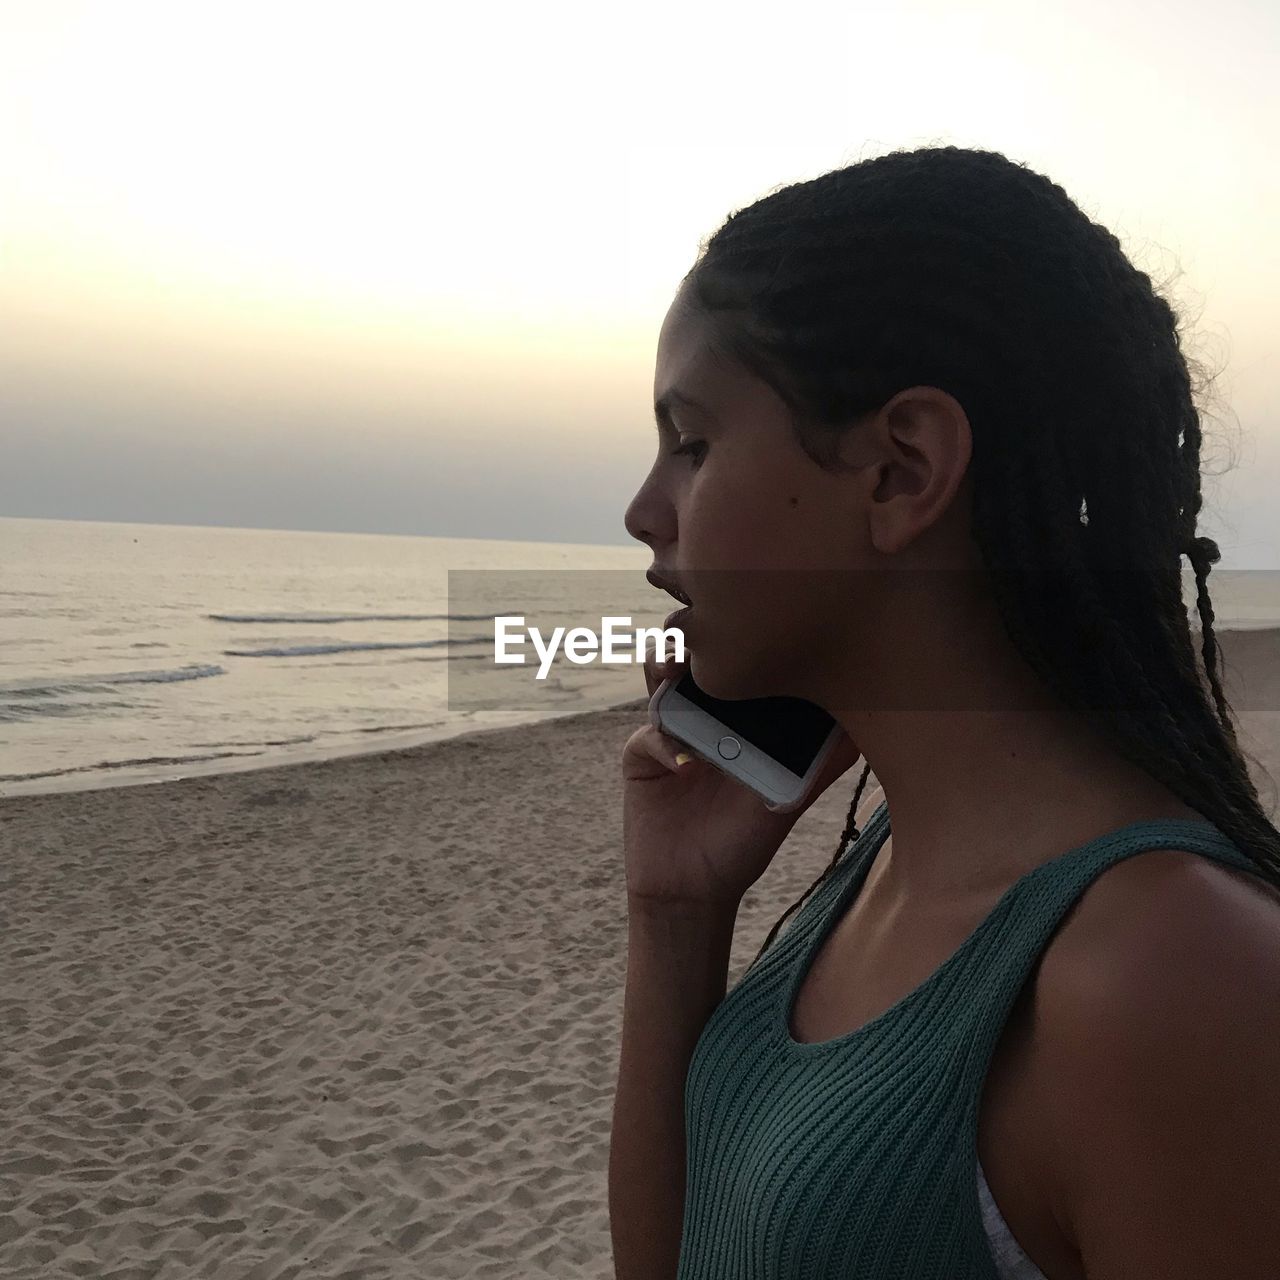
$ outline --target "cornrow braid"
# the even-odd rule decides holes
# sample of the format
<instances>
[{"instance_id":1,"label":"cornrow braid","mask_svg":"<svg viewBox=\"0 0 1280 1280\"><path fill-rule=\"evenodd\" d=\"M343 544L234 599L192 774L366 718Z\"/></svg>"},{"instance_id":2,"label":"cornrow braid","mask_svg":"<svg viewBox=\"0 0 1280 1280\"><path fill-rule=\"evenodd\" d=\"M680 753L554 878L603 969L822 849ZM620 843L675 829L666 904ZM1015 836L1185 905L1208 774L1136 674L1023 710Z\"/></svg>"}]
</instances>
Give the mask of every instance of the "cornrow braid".
<instances>
[{"instance_id":1,"label":"cornrow braid","mask_svg":"<svg viewBox=\"0 0 1280 1280\"><path fill-rule=\"evenodd\" d=\"M832 466L843 429L908 386L929 385L946 390L964 406L972 429L973 533L1007 636L1047 686L1109 739L1118 751L1219 827L1280 885L1280 834L1260 803L1222 686L1207 577L1220 555L1216 542L1195 532L1201 505L1200 418L1174 309L1126 256L1116 235L1087 217L1059 185L996 152L947 146L895 151L779 189L729 216L703 246L685 281L725 352L768 384L791 410L798 441L820 465ZM774 925L762 949L832 871L857 833L855 812L871 767L866 765L855 792L840 845L825 871ZM1182 587L1182 555L1191 563L1201 635L1199 667Z\"/></svg>"}]
</instances>

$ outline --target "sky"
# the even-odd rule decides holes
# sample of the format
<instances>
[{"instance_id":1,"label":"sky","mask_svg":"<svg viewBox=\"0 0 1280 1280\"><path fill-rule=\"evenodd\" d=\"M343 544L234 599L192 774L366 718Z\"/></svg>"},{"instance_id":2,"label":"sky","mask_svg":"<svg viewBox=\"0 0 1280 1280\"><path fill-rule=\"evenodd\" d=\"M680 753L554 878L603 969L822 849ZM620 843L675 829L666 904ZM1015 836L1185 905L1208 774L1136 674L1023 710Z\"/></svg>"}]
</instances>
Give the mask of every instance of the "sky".
<instances>
[{"instance_id":1,"label":"sky","mask_svg":"<svg viewBox=\"0 0 1280 1280\"><path fill-rule=\"evenodd\" d=\"M895 148L944 143L995 149L1048 175L1115 234L1188 320L1190 352L1218 372L1206 427L1203 529L1220 542L1223 567L1280 568L1280 258L1280 187L1273 155L1280 110L1280 5L1242 0L1190 3L903 0L893 3L490 3L485 5L261 0L198 4L0 0L0 515L629 544L622 515L657 449L651 403L657 334L680 278L726 215L774 189Z\"/></svg>"}]
</instances>

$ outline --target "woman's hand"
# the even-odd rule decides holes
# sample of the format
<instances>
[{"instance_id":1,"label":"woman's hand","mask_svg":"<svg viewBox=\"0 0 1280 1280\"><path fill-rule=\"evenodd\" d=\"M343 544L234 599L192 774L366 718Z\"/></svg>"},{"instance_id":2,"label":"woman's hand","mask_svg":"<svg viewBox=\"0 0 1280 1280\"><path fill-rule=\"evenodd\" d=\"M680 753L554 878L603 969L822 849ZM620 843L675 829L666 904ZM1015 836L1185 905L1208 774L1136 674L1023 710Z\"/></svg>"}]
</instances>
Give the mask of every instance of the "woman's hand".
<instances>
[{"instance_id":1,"label":"woman's hand","mask_svg":"<svg viewBox=\"0 0 1280 1280\"><path fill-rule=\"evenodd\" d=\"M859 751L845 733L825 762L814 788L798 809L782 813L771 810L758 795L649 723L636 729L624 747L622 766L624 785L624 845L628 898L637 901L737 907L747 890L760 878L799 817L820 794L859 759ZM645 678L650 698L664 678L678 679L686 665L669 662L660 668L652 658L645 661ZM688 758L677 764L677 754Z\"/></svg>"}]
</instances>

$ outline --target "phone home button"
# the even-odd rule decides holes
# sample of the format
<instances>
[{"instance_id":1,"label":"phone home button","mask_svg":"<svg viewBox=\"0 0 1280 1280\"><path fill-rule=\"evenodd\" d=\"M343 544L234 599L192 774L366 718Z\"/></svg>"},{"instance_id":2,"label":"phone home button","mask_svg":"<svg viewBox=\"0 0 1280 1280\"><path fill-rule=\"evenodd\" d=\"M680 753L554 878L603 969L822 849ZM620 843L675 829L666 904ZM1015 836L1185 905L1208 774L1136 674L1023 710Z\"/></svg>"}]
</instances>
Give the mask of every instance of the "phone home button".
<instances>
[{"instance_id":1,"label":"phone home button","mask_svg":"<svg viewBox=\"0 0 1280 1280\"><path fill-rule=\"evenodd\" d=\"M727 759L734 759L741 753L741 743L734 736L726 735L717 742L717 750L721 757Z\"/></svg>"}]
</instances>

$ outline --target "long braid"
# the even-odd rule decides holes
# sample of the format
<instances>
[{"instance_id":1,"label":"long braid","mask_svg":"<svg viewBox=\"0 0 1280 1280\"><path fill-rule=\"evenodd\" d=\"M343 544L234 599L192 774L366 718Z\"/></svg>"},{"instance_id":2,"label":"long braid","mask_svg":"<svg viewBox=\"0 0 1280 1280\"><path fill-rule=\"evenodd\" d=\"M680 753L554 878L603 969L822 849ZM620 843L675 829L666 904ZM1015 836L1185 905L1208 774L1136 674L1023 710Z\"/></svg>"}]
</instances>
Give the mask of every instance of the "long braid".
<instances>
[{"instance_id":1,"label":"long braid","mask_svg":"<svg viewBox=\"0 0 1280 1280\"><path fill-rule=\"evenodd\" d=\"M842 431L908 385L947 389L964 406L973 432L973 531L1007 635L1052 692L1109 738L1119 752L1216 824L1273 880L1280 884L1280 834L1259 802L1221 683L1208 574L1221 555L1212 539L1195 534L1200 507L1200 420L1174 310L1127 258L1116 236L1087 217L1057 184L996 152L937 147L888 153L778 190L730 216L705 244L687 278L726 352L770 385L791 409L800 442L821 465L831 465ZM827 869L773 926L762 952L790 916L832 872L857 830L854 814L871 766L864 767L840 843ZM1203 672L1199 668L1181 582L1183 554L1194 570Z\"/></svg>"},{"instance_id":2,"label":"long braid","mask_svg":"<svg viewBox=\"0 0 1280 1280\"><path fill-rule=\"evenodd\" d=\"M870 772L869 761L863 769L847 814L844 830L830 863L799 899L793 903L775 923L752 962L753 965L770 945L785 922L811 895L828 877L839 863L843 854L851 847L860 834L856 824L856 815L859 802Z\"/></svg>"}]
</instances>

